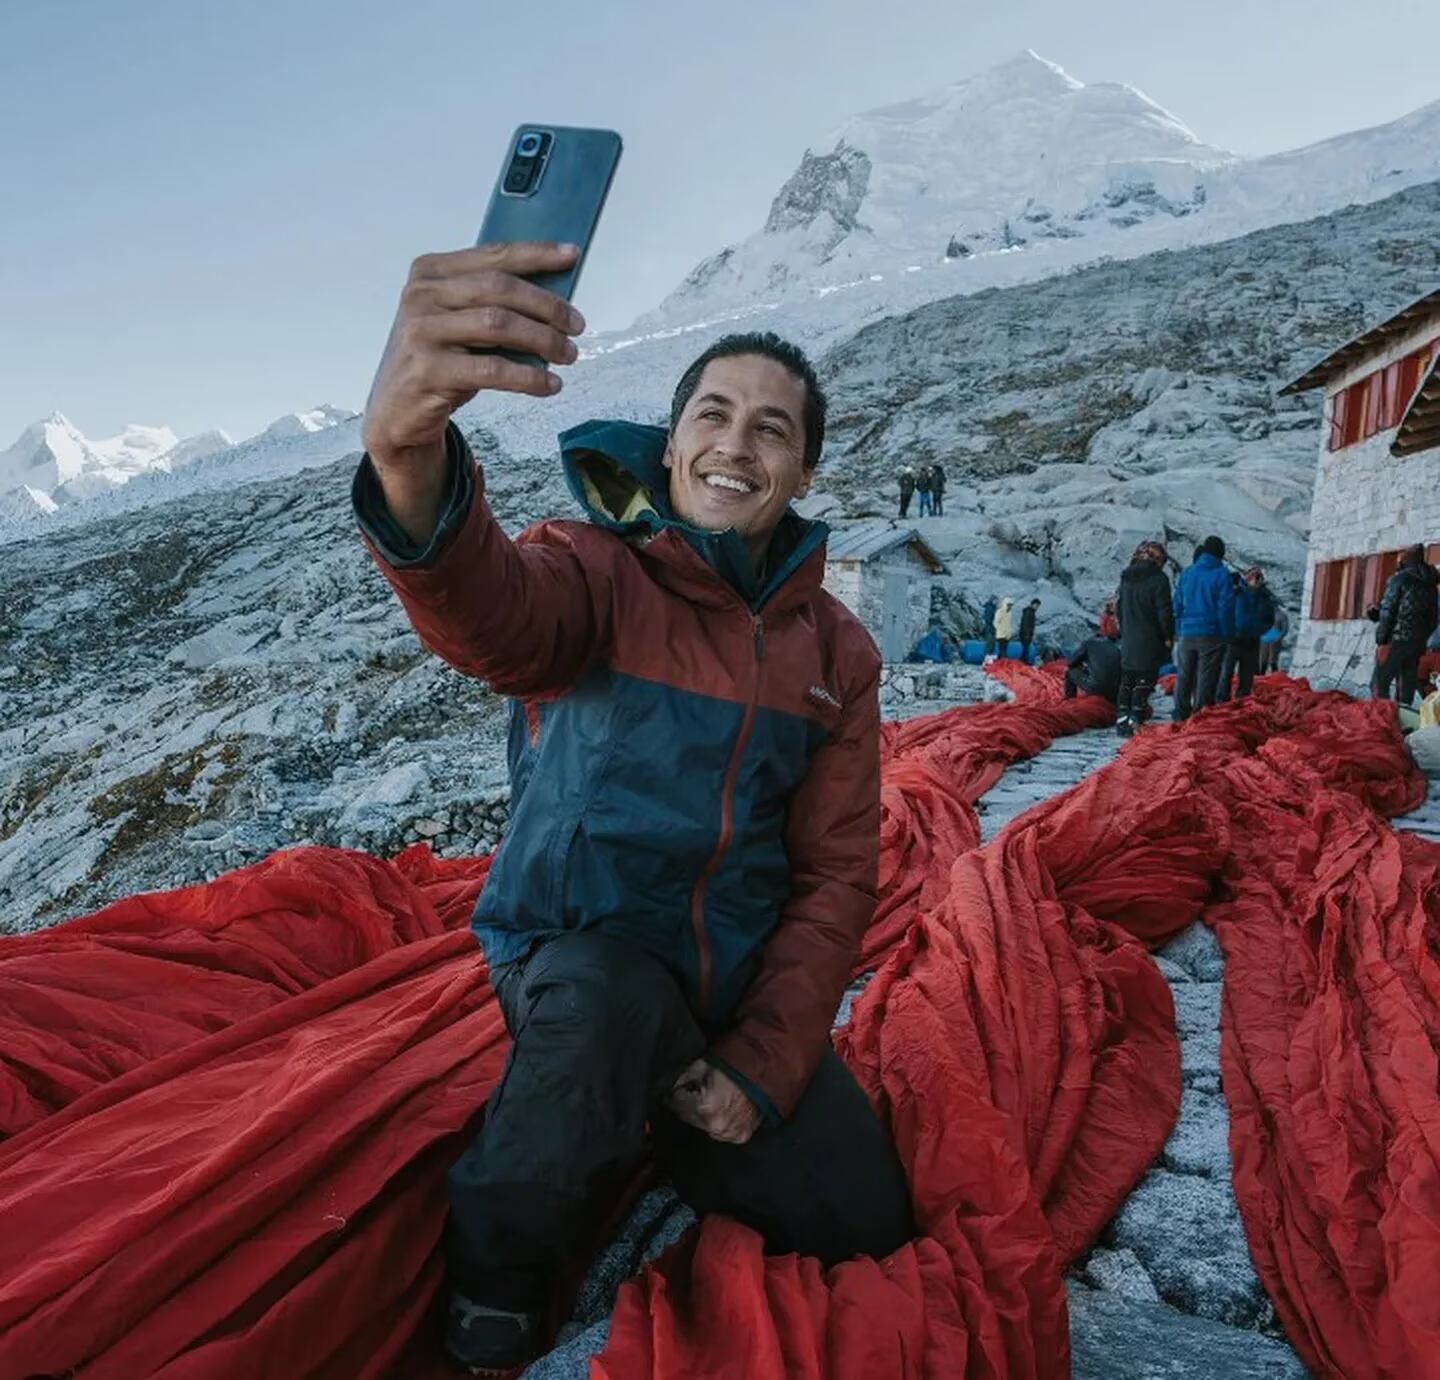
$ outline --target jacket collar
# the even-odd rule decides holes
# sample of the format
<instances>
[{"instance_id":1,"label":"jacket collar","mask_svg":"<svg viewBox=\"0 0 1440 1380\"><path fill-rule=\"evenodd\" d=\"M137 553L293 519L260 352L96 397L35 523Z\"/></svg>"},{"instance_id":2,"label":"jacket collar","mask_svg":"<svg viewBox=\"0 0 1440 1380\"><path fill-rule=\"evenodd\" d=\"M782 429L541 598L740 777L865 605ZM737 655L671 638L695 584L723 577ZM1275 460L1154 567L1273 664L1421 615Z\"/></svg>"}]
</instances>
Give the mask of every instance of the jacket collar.
<instances>
[{"instance_id":1,"label":"jacket collar","mask_svg":"<svg viewBox=\"0 0 1440 1380\"><path fill-rule=\"evenodd\" d=\"M823 549L829 530L822 522L804 519L788 508L773 537L765 568L757 571L743 538L733 528L717 533L687 524L673 513L669 501L669 476L663 462L667 434L664 428L625 421L589 421L560 433L559 441L563 468L570 491L592 522L637 544L667 567L667 583L699 603L731 603L736 595L755 613L768 606L779 612L813 597L824 579Z\"/></svg>"}]
</instances>

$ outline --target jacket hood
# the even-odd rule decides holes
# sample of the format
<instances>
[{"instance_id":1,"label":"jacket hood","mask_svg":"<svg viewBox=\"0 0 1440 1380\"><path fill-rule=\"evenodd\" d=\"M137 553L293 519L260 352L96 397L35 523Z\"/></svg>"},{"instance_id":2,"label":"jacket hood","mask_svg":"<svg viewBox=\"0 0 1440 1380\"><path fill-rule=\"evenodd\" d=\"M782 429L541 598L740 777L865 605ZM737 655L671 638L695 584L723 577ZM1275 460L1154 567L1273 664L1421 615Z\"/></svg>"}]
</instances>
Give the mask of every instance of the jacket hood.
<instances>
[{"instance_id":1,"label":"jacket hood","mask_svg":"<svg viewBox=\"0 0 1440 1380\"><path fill-rule=\"evenodd\" d=\"M1153 563L1149 561L1137 561L1131 563L1122 571L1121 580L1125 582L1134 582L1152 579L1158 576L1165 579L1165 572Z\"/></svg>"},{"instance_id":2,"label":"jacket hood","mask_svg":"<svg viewBox=\"0 0 1440 1380\"><path fill-rule=\"evenodd\" d=\"M1416 565L1400 566L1396 573L1420 584L1433 586L1440 584L1440 573L1429 562Z\"/></svg>"},{"instance_id":3,"label":"jacket hood","mask_svg":"<svg viewBox=\"0 0 1440 1380\"><path fill-rule=\"evenodd\" d=\"M618 420L591 420L566 430L558 436L563 469L568 487L591 521L628 539L648 539L669 530L678 535L756 611L770 599L824 543L830 529L823 523L803 518L788 508L774 534L765 566L758 571L743 538L733 528L717 532L691 526L674 514L669 501L669 474L663 462L668 433L663 427Z\"/></svg>"}]
</instances>

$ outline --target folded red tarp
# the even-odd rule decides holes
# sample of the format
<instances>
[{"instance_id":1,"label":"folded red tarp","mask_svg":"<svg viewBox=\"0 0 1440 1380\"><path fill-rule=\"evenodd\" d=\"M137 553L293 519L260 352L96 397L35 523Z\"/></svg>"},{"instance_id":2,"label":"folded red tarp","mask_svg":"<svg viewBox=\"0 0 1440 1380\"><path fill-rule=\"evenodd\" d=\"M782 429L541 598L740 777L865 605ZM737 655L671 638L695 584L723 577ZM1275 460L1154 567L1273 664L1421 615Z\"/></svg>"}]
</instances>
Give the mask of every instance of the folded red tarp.
<instances>
[{"instance_id":1,"label":"folded red tarp","mask_svg":"<svg viewBox=\"0 0 1440 1380\"><path fill-rule=\"evenodd\" d=\"M0 1378L73 1371L86 1377L379 1376L391 1373L436 1293L444 1174L500 1069L505 1033L464 924L485 863L439 863L417 848L389 863L307 848L199 888L130 900L79 923L0 945L0 1114L12 1136L0 1148ZM891 1127L910 1175L923 1236L884 1262L857 1261L824 1273L812 1261L765 1257L753 1232L713 1219L621 1295L599 1376L1061 1376L1069 1369L1061 1265L1100 1230L1163 1142L1178 1103L1178 1056L1168 990L1140 946L1193 918L1223 871L1236 887L1235 907L1258 904L1237 878L1265 851L1279 870L1267 896L1280 916L1299 870L1304 805L1274 783L1294 771L1381 840L1392 837L1367 811L1413 803L1415 782L1386 711L1289 687L1138 738L1113 767L1014 822L988 848L965 850L941 763L970 760L918 726L886 771L903 772L885 849L893 885L917 891L910 870L935 871L937 855L910 836L931 817L953 821L944 886L908 904L917 915L858 1002L839 1046ZM1395 987L1415 1008L1406 1039L1433 1049L1433 974L1417 951L1436 944L1434 881L1398 889L1360 864L1373 842L1351 841L1351 869L1331 869L1322 915L1370 895L1411 939L1373 957L1363 988L1377 1013L1364 1059L1375 1093L1347 1074L1343 1106L1357 1126L1334 1175L1384 1206L1375 1255L1358 1209L1329 1245L1341 1274L1358 1266L1372 1288L1317 1293L1311 1209L1328 1225L1334 1206L1295 1173L1287 1138L1270 1145L1236 1108L1237 1187L1255 1239L1248 1171L1294 1221L1275 1277L1299 1302L1280 1309L1290 1329L1333 1326L1336 1309L1359 1310L1372 1374L1400 1374L1390 1324L1373 1325L1390 1280L1421 1280L1436 1221L1422 1162L1434 1163L1435 1078L1401 1080L1376 1046ZM1227 993L1227 1090L1239 1057L1267 1125L1291 1096L1298 1146L1320 1153L1312 1084L1268 1080L1235 1009L1264 1004L1237 957ZM1304 924L1337 977L1324 991L1328 1012L1353 1012L1362 984ZM1425 1302L1414 1286L1393 1291L1409 1327ZM1405 1134L1364 1130L1400 1114L1412 1111ZM1376 1186L1400 1163L1410 1166L1388 1198ZM1279 1000L1300 1008L1305 990L1292 975ZM1023 705L953 715L1024 714Z\"/></svg>"}]
</instances>

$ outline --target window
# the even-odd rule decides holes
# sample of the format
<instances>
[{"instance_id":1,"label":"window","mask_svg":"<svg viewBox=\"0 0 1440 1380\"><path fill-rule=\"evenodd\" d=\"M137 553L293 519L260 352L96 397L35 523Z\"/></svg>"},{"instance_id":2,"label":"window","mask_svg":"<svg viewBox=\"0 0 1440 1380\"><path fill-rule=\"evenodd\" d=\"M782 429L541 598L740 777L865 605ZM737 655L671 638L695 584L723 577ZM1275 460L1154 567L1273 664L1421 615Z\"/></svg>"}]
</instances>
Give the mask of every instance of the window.
<instances>
[{"instance_id":1,"label":"window","mask_svg":"<svg viewBox=\"0 0 1440 1380\"><path fill-rule=\"evenodd\" d=\"M1386 585L1399 566L1406 547L1363 556L1353 556L1322 563L1316 566L1312 586L1309 616L1312 621L1358 620L1364 618L1366 609L1380 602ZM1440 563L1440 541L1426 546L1426 559L1433 564Z\"/></svg>"},{"instance_id":2,"label":"window","mask_svg":"<svg viewBox=\"0 0 1440 1380\"><path fill-rule=\"evenodd\" d=\"M1440 350L1440 338L1368 375L1335 394L1329 400L1327 448L1332 451L1340 450L1399 425L1418 387Z\"/></svg>"}]
</instances>

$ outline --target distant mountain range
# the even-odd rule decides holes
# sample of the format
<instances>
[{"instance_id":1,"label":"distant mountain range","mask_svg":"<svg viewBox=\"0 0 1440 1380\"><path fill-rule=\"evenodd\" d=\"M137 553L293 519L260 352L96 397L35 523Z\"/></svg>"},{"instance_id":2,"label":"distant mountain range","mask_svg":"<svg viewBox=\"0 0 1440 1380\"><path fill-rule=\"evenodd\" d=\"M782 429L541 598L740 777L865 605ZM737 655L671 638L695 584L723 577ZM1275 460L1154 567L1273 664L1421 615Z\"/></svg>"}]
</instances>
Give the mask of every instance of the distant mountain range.
<instances>
[{"instance_id":1,"label":"distant mountain range","mask_svg":"<svg viewBox=\"0 0 1440 1380\"><path fill-rule=\"evenodd\" d=\"M65 506L92 501L144 476L173 473L234 448L237 444L224 430L212 429L180 440L170 427L131 424L118 436L97 440L88 439L63 413L57 412L26 427L17 440L0 455L0 514L14 518L51 516ZM354 418L357 414L325 404L304 412L283 415L247 442L284 441L322 431Z\"/></svg>"}]
</instances>

